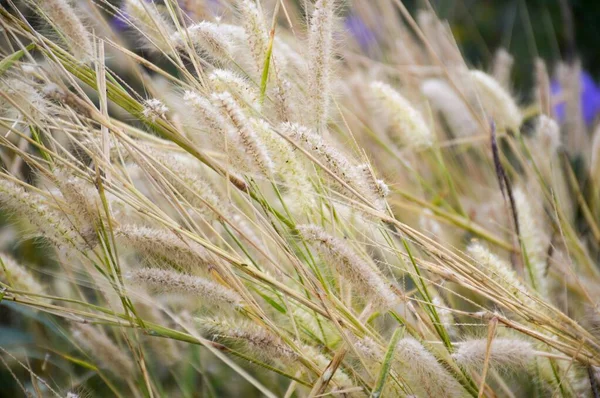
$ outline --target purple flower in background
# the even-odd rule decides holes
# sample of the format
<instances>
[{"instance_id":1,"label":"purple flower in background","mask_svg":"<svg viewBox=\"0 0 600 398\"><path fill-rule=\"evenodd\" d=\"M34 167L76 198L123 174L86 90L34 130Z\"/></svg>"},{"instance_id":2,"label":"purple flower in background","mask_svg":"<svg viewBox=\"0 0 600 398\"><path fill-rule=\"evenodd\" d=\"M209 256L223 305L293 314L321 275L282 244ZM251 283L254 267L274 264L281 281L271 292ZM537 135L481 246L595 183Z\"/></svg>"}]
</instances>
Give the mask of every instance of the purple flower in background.
<instances>
[{"instance_id":1,"label":"purple flower in background","mask_svg":"<svg viewBox=\"0 0 600 398\"><path fill-rule=\"evenodd\" d=\"M371 46L375 44L377 40L375 35L358 15L350 14L346 19L344 24L346 29L349 31L359 44L363 51L368 51Z\"/></svg>"},{"instance_id":2,"label":"purple flower in background","mask_svg":"<svg viewBox=\"0 0 600 398\"><path fill-rule=\"evenodd\" d=\"M111 26L118 32L122 32L126 30L129 26L128 22L122 17L118 15L116 15L112 17Z\"/></svg>"},{"instance_id":3,"label":"purple flower in background","mask_svg":"<svg viewBox=\"0 0 600 398\"><path fill-rule=\"evenodd\" d=\"M591 126L597 114L600 113L600 88L598 87L589 73L582 71L580 76L581 96L581 106L584 120L587 126ZM554 106L554 111L557 118L560 122L564 121L566 104L562 102ZM556 79L551 82L551 90L553 97L561 94L562 88Z\"/></svg>"},{"instance_id":4,"label":"purple flower in background","mask_svg":"<svg viewBox=\"0 0 600 398\"><path fill-rule=\"evenodd\" d=\"M123 32L129 29L131 21L130 15L128 15L127 8L126 0L122 1L118 11L113 15L111 22L111 26L118 32ZM154 0L140 0L148 4L152 4Z\"/></svg>"},{"instance_id":5,"label":"purple flower in background","mask_svg":"<svg viewBox=\"0 0 600 398\"><path fill-rule=\"evenodd\" d=\"M223 9L224 7L220 0L208 0L204 6L207 6L209 14L215 16L221 15L224 11ZM178 0L178 3L186 15L193 19L194 19L194 10L195 6L194 1L186 0Z\"/></svg>"}]
</instances>

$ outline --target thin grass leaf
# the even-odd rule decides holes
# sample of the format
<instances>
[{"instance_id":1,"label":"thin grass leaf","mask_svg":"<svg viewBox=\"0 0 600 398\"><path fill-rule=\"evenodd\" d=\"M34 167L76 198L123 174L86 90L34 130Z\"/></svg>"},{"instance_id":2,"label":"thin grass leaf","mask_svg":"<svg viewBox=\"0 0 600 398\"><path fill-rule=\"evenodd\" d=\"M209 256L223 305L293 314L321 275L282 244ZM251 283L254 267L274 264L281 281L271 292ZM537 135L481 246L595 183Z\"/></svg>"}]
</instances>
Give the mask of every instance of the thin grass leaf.
<instances>
[{"instance_id":1,"label":"thin grass leaf","mask_svg":"<svg viewBox=\"0 0 600 398\"><path fill-rule=\"evenodd\" d=\"M269 73L272 55L273 46L275 35L275 28L273 27L270 32L269 37L269 41L264 63L260 86L260 104L263 105L266 94L267 86L269 77Z\"/></svg>"},{"instance_id":2,"label":"thin grass leaf","mask_svg":"<svg viewBox=\"0 0 600 398\"><path fill-rule=\"evenodd\" d=\"M31 43L23 49L17 51L7 56L0 61L0 76L4 75L12 65L23 57L27 53L31 51L36 48L36 43Z\"/></svg>"},{"instance_id":3,"label":"thin grass leaf","mask_svg":"<svg viewBox=\"0 0 600 398\"><path fill-rule=\"evenodd\" d=\"M371 398L378 398L382 395L385 385L392 363L394 359L394 354L397 344L399 340L403 336L404 332L404 328L396 328L391 338L382 364L379 373L375 386L370 395Z\"/></svg>"}]
</instances>

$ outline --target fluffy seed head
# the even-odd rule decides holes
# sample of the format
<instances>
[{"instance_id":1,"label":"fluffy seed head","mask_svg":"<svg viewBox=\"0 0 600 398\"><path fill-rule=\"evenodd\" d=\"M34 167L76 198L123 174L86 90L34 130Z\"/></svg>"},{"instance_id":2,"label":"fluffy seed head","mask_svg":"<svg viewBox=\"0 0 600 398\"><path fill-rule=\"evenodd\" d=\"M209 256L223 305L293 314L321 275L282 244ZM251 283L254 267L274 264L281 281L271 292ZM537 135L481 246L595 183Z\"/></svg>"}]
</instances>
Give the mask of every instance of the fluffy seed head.
<instances>
[{"instance_id":1,"label":"fluffy seed head","mask_svg":"<svg viewBox=\"0 0 600 398\"><path fill-rule=\"evenodd\" d=\"M220 26L207 21L203 21L187 28L179 32L176 32L171 35L171 40L175 48L181 50L186 48L185 43L189 43L192 48L202 56L206 56L212 61L217 61L224 64L228 63L232 58L232 53L233 45L230 35L226 34Z\"/></svg>"},{"instance_id":2,"label":"fluffy seed head","mask_svg":"<svg viewBox=\"0 0 600 398\"><path fill-rule=\"evenodd\" d=\"M72 52L77 58L85 61L89 61L93 55L93 49L90 35L73 9L66 0L35 0L36 4L40 7L47 20L61 35Z\"/></svg>"},{"instance_id":3,"label":"fluffy seed head","mask_svg":"<svg viewBox=\"0 0 600 398\"><path fill-rule=\"evenodd\" d=\"M44 294L45 290L42 286L32 274L9 255L0 252L0 280L11 287L16 290L21 290L38 294Z\"/></svg>"},{"instance_id":4,"label":"fluffy seed head","mask_svg":"<svg viewBox=\"0 0 600 398\"><path fill-rule=\"evenodd\" d=\"M441 224L433 217L433 212L429 209L424 209L419 217L419 226L422 231L428 236L433 239L442 239L444 234Z\"/></svg>"},{"instance_id":5,"label":"fluffy seed head","mask_svg":"<svg viewBox=\"0 0 600 398\"><path fill-rule=\"evenodd\" d=\"M186 105L190 107L194 112L194 117L198 120L198 124L204 127L202 130L202 137L207 137L209 142L217 149L223 152L230 151L235 139L236 133L231 124L226 121L224 116L219 112L218 108L207 99L195 92L189 90L184 93L183 100ZM195 136L191 138L198 139Z\"/></svg>"},{"instance_id":6,"label":"fluffy seed head","mask_svg":"<svg viewBox=\"0 0 600 398\"><path fill-rule=\"evenodd\" d=\"M415 391L420 392L419 396L440 397L458 397L462 396L464 391L456 379L454 379L429 351L419 342L411 337L406 337L399 341L396 348L396 357L401 365L397 370Z\"/></svg>"},{"instance_id":7,"label":"fluffy seed head","mask_svg":"<svg viewBox=\"0 0 600 398\"><path fill-rule=\"evenodd\" d=\"M549 117L551 114L551 105L550 80L547 69L546 64L542 59L538 58L535 62L535 97L536 101L540 106L541 112Z\"/></svg>"},{"instance_id":8,"label":"fluffy seed head","mask_svg":"<svg viewBox=\"0 0 600 398\"><path fill-rule=\"evenodd\" d=\"M324 355L313 347L302 344L299 344L302 353L309 359L317 365L317 368L323 372L331 362L331 359ZM334 388L333 391L340 390L344 390L352 387L353 383L350 377L342 369L338 368L334 374L323 374L323 378L331 379L331 381L338 388Z\"/></svg>"},{"instance_id":9,"label":"fluffy seed head","mask_svg":"<svg viewBox=\"0 0 600 398\"><path fill-rule=\"evenodd\" d=\"M545 115L541 115L538 119L536 129L536 133L540 140L543 148L545 149L547 155L553 156L561 145L560 129L557 123L551 118Z\"/></svg>"},{"instance_id":10,"label":"fluffy seed head","mask_svg":"<svg viewBox=\"0 0 600 398\"><path fill-rule=\"evenodd\" d=\"M501 286L513 294L517 299L521 300L528 305L535 305L534 301L527 295L528 290L524 284L520 281L516 274L508 264L492 253L485 247L479 243L473 241L467 248L468 253L475 261L477 266Z\"/></svg>"},{"instance_id":11,"label":"fluffy seed head","mask_svg":"<svg viewBox=\"0 0 600 398\"><path fill-rule=\"evenodd\" d=\"M386 83L378 81L371 83L370 87L376 99L378 106L382 107L388 111L392 120L392 134L391 138L398 144L413 147L429 147L433 144L434 138L433 134L427 125L421 114L412 106L408 100Z\"/></svg>"},{"instance_id":12,"label":"fluffy seed head","mask_svg":"<svg viewBox=\"0 0 600 398\"><path fill-rule=\"evenodd\" d=\"M313 13L309 22L308 47L309 63L311 66L309 70L309 87L311 107L310 114L313 119L313 125L319 133L322 133L326 127L330 104L330 83L333 64L333 29L335 13L335 0L318 0L315 4Z\"/></svg>"},{"instance_id":13,"label":"fluffy seed head","mask_svg":"<svg viewBox=\"0 0 600 398\"><path fill-rule=\"evenodd\" d=\"M507 128L517 131L522 123L523 117L517 105L510 94L492 77L484 72L476 70L469 72L478 94L478 99L487 115L493 119L496 123Z\"/></svg>"},{"instance_id":14,"label":"fluffy seed head","mask_svg":"<svg viewBox=\"0 0 600 398\"><path fill-rule=\"evenodd\" d=\"M441 113L454 136L459 137L466 137L476 135L479 129L477 122L472 116L468 107L465 103L450 85L443 80L435 79L428 79L421 86L421 91L427 98L432 108Z\"/></svg>"},{"instance_id":15,"label":"fluffy seed head","mask_svg":"<svg viewBox=\"0 0 600 398\"><path fill-rule=\"evenodd\" d=\"M283 123L280 127L281 132L296 142L313 156L325 167L344 182L367 198L372 197L373 192L364 193L365 184L364 175L359 174L359 171L350 159L349 159L340 151L336 149L335 145L327 140L323 137L300 125L293 123ZM335 185L339 185L336 181L332 181Z\"/></svg>"},{"instance_id":16,"label":"fluffy seed head","mask_svg":"<svg viewBox=\"0 0 600 398\"><path fill-rule=\"evenodd\" d=\"M497 338L491 341L489 356L489 363L491 367L495 367L500 369L513 370L525 367L534 359L534 350L530 343L521 340L502 338ZM488 343L487 339L478 339L474 340L468 340L461 343L458 348L452 356L458 364L465 368L478 370L482 369L485 361Z\"/></svg>"},{"instance_id":17,"label":"fluffy seed head","mask_svg":"<svg viewBox=\"0 0 600 398\"><path fill-rule=\"evenodd\" d=\"M500 85L506 89L510 89L510 76L514 62L514 59L505 49L501 48L495 52L493 63L493 69L492 74L494 78Z\"/></svg>"},{"instance_id":18,"label":"fluffy seed head","mask_svg":"<svg viewBox=\"0 0 600 398\"><path fill-rule=\"evenodd\" d=\"M222 285L203 278L170 270L151 268L143 268L134 271L128 274L128 279L134 283L142 283L154 291L165 293L181 293L196 296L201 299L206 306L222 309L230 308L237 309L242 306L242 298L235 292Z\"/></svg>"},{"instance_id":19,"label":"fluffy seed head","mask_svg":"<svg viewBox=\"0 0 600 398\"><path fill-rule=\"evenodd\" d=\"M281 130L292 139L296 141L326 166L335 174L345 181L350 181L354 175L352 163L340 152L335 149L334 145L329 144L321 137L307 128L298 124L285 123L281 125Z\"/></svg>"},{"instance_id":20,"label":"fluffy seed head","mask_svg":"<svg viewBox=\"0 0 600 398\"><path fill-rule=\"evenodd\" d=\"M168 111L168 107L159 100L154 98L153 99L149 99L144 102L144 108L142 112L144 117L154 122L158 118L164 119Z\"/></svg>"},{"instance_id":21,"label":"fluffy seed head","mask_svg":"<svg viewBox=\"0 0 600 398\"><path fill-rule=\"evenodd\" d=\"M372 362L380 362L384 355L383 351L381 349L374 340L367 336L356 342L355 347L359 353L365 357L368 360Z\"/></svg>"},{"instance_id":22,"label":"fluffy seed head","mask_svg":"<svg viewBox=\"0 0 600 398\"><path fill-rule=\"evenodd\" d=\"M311 208L315 205L315 201L316 193L310 181L310 177L305 163L299 158L291 145L274 131L267 122L261 119L252 119L251 122L255 130L259 137L260 141L264 143L272 159L277 176L282 180L301 210Z\"/></svg>"},{"instance_id":23,"label":"fluffy seed head","mask_svg":"<svg viewBox=\"0 0 600 398\"><path fill-rule=\"evenodd\" d=\"M157 8L154 2L150 2L143 0L125 0L123 4L125 15L134 28L135 27L146 43L148 43L150 48L166 52L170 52L169 38L173 33L174 29L170 22L166 20Z\"/></svg>"},{"instance_id":24,"label":"fluffy seed head","mask_svg":"<svg viewBox=\"0 0 600 398\"><path fill-rule=\"evenodd\" d=\"M49 104L40 93L33 85L30 81L12 78L2 82L1 87L4 93L10 97L11 101L6 100L4 97L0 97L0 115L5 116L14 117L14 113L17 112L21 114L25 117L32 117L35 119L46 117L49 110Z\"/></svg>"},{"instance_id":25,"label":"fluffy seed head","mask_svg":"<svg viewBox=\"0 0 600 398\"><path fill-rule=\"evenodd\" d=\"M456 335L458 331L455 326L455 322L453 314L448 305L440 295L437 294L433 297L432 302L433 306L436 307L436 311L440 319L441 324L451 336Z\"/></svg>"},{"instance_id":26,"label":"fluffy seed head","mask_svg":"<svg viewBox=\"0 0 600 398\"><path fill-rule=\"evenodd\" d=\"M68 205L69 209L73 211L73 216L70 220L78 230L82 238L88 243L90 247L94 247L97 243L98 238L95 229L100 219L100 215L102 204L98 203L99 199L96 189L90 184L69 174L64 171L55 170L56 183L65 201Z\"/></svg>"},{"instance_id":27,"label":"fluffy seed head","mask_svg":"<svg viewBox=\"0 0 600 398\"><path fill-rule=\"evenodd\" d=\"M250 353L266 360L278 359L287 364L295 362L298 358L297 354L286 345L279 337L262 327L250 322L238 321L234 323L221 319L211 319L203 318L197 320L201 329L212 338L221 341L244 345Z\"/></svg>"},{"instance_id":28,"label":"fluffy seed head","mask_svg":"<svg viewBox=\"0 0 600 398\"><path fill-rule=\"evenodd\" d=\"M124 244L136 250L141 254L160 261L164 261L176 267L187 269L193 269L204 268L208 266L206 250L200 245L195 242L178 236L167 230L157 229L143 226L131 225L124 225L115 230L115 236L121 240Z\"/></svg>"},{"instance_id":29,"label":"fluffy seed head","mask_svg":"<svg viewBox=\"0 0 600 398\"><path fill-rule=\"evenodd\" d=\"M378 210L385 210L386 206L385 198L389 195L389 188L383 180L375 178L370 166L367 164L363 164L355 167L356 175L361 178L356 181L356 186L360 188L360 192L374 204Z\"/></svg>"},{"instance_id":30,"label":"fluffy seed head","mask_svg":"<svg viewBox=\"0 0 600 398\"><path fill-rule=\"evenodd\" d=\"M560 89L560 96L564 103L564 116L563 125L568 134L565 134L565 147L569 153L573 154L585 152L588 144L588 135L583 112L582 94L583 90L582 83L582 69L580 61L577 61L571 64L566 64L560 63L556 69L556 75Z\"/></svg>"},{"instance_id":31,"label":"fluffy seed head","mask_svg":"<svg viewBox=\"0 0 600 398\"><path fill-rule=\"evenodd\" d=\"M450 26L446 23L438 18L434 12L427 10L419 10L416 17L418 24L434 51L442 62L446 65L451 67L451 69L464 68L465 63L452 33Z\"/></svg>"},{"instance_id":32,"label":"fluffy seed head","mask_svg":"<svg viewBox=\"0 0 600 398\"><path fill-rule=\"evenodd\" d=\"M215 91L228 92L233 96L235 100L243 106L260 111L260 105L256 88L251 86L245 79L231 71L222 69L216 69L208 76L211 82Z\"/></svg>"},{"instance_id":33,"label":"fluffy seed head","mask_svg":"<svg viewBox=\"0 0 600 398\"><path fill-rule=\"evenodd\" d=\"M315 225L302 225L297 227L303 239L314 244L321 254L325 256L336 268L341 275L352 283L357 290L365 292L367 298L373 302L377 307L385 310L397 303L399 299L392 289L389 282L386 281L379 271L370 266L367 262L355 253L347 244L327 233L321 228Z\"/></svg>"},{"instance_id":34,"label":"fluffy seed head","mask_svg":"<svg viewBox=\"0 0 600 398\"><path fill-rule=\"evenodd\" d=\"M259 139L250 122L232 96L227 92L212 94L212 101L220 108L223 115L228 122L232 124L237 131L237 143L244 151L247 157L248 163L252 165L265 176L269 176L273 174L273 166L272 161L264 145Z\"/></svg>"},{"instance_id":35,"label":"fluffy seed head","mask_svg":"<svg viewBox=\"0 0 600 398\"><path fill-rule=\"evenodd\" d=\"M164 170L159 167L148 167L144 168L152 177L159 181L163 179L167 181L177 192L207 220L213 220L219 215L213 210L218 208L222 215L229 216L233 212L228 203L214 185L204 178L196 167L190 167L190 163L185 162L190 159L183 157L179 157L171 153L159 150L142 143L135 143L139 150L153 160L168 170ZM195 166L195 162L191 164Z\"/></svg>"},{"instance_id":36,"label":"fluffy seed head","mask_svg":"<svg viewBox=\"0 0 600 398\"><path fill-rule=\"evenodd\" d=\"M113 341L103 332L93 326L84 324L77 324L72 329L72 336L85 350L89 352L91 357L98 360L101 367L111 371L115 376L126 379L134 375L135 368L130 358L125 354L121 348L117 347Z\"/></svg>"},{"instance_id":37,"label":"fluffy seed head","mask_svg":"<svg viewBox=\"0 0 600 398\"><path fill-rule=\"evenodd\" d=\"M86 249L88 246L69 218L65 214L50 207L41 196L26 191L18 185L10 181L0 178L0 204L15 214L27 220L30 224L34 226L41 235L47 238L60 248L67 248Z\"/></svg>"},{"instance_id":38,"label":"fluffy seed head","mask_svg":"<svg viewBox=\"0 0 600 398\"><path fill-rule=\"evenodd\" d=\"M533 204L529 199L528 196L522 189L519 188L514 191L514 197L520 229L522 243L525 248L531 271L532 280L530 281L535 288L542 296L547 297L548 290L546 272L546 258L548 247L550 240L544 227L543 215Z\"/></svg>"},{"instance_id":39,"label":"fluffy seed head","mask_svg":"<svg viewBox=\"0 0 600 398\"><path fill-rule=\"evenodd\" d=\"M241 0L239 4L240 17L248 40L248 46L254 62L256 76L260 76L264 65L268 47L269 38L265 22L263 17L257 8L254 1L246 0Z\"/></svg>"},{"instance_id":40,"label":"fluffy seed head","mask_svg":"<svg viewBox=\"0 0 600 398\"><path fill-rule=\"evenodd\" d=\"M281 69L284 75L293 79L298 79L303 76L306 76L308 66L304 57L287 43L278 36L276 36L274 42L274 53L277 54L278 65Z\"/></svg>"}]
</instances>

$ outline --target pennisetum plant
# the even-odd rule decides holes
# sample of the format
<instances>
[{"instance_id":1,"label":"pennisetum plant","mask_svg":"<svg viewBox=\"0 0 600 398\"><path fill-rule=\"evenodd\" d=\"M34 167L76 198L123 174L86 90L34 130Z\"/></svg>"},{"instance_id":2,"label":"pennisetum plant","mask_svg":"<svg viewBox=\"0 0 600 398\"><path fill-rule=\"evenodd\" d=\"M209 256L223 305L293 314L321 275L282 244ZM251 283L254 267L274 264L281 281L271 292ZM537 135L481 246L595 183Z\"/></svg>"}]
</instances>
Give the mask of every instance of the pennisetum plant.
<instances>
[{"instance_id":1,"label":"pennisetum plant","mask_svg":"<svg viewBox=\"0 0 600 398\"><path fill-rule=\"evenodd\" d=\"M499 49L489 74L467 66L445 24L427 10L414 21L400 1L355 2L347 6L338 1L149 1L139 0L79 2L26 0L1 4L0 119L0 297L2 382L30 396L252 396L283 397L598 396L600 353L598 318L600 231L600 130L589 140L581 117L578 86L562 76L570 124L579 127L575 138L554 111L546 64L538 59L531 103L519 102L511 92L512 56ZM411 50L405 66L392 62L399 48ZM344 30L341 23L348 13L363 31ZM562 68L579 74L579 65ZM373 15L383 23L375 30Z\"/></svg>"}]
</instances>

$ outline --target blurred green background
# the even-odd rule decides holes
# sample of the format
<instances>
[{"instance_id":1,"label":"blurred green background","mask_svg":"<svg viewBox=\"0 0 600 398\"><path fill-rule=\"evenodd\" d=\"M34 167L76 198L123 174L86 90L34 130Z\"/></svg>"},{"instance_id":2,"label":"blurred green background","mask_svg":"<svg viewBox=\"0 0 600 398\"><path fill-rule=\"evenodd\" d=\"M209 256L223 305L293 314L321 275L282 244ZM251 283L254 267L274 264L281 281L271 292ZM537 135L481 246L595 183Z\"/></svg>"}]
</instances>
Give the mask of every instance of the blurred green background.
<instances>
[{"instance_id":1,"label":"blurred green background","mask_svg":"<svg viewBox=\"0 0 600 398\"><path fill-rule=\"evenodd\" d=\"M490 64L494 51L499 47L505 47L515 58L515 65L513 71L514 82L517 93L524 95L532 81L533 62L537 55L548 61L549 71L560 60L566 61L579 57L582 62L583 69L588 71L597 82L600 75L600 53L599 49L600 27L600 1L596 0L430 0L431 5L442 19L448 20L464 55L473 66L486 66ZM405 3L413 9L424 5L419 1L410 1Z\"/></svg>"}]
</instances>

